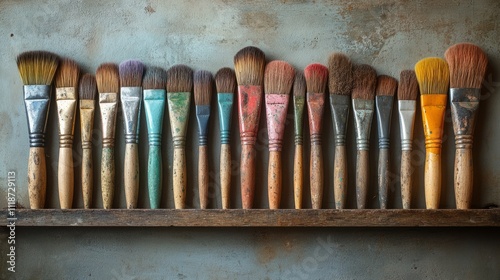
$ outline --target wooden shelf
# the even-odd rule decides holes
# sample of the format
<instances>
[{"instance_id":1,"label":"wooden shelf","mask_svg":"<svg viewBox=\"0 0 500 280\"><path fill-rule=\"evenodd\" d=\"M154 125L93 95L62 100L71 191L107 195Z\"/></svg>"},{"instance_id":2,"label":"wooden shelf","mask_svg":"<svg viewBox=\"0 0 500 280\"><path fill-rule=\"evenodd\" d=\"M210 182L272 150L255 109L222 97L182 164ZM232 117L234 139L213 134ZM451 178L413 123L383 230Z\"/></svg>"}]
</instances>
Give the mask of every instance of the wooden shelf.
<instances>
[{"instance_id":1,"label":"wooden shelf","mask_svg":"<svg viewBox=\"0 0 500 280\"><path fill-rule=\"evenodd\" d=\"M140 209L134 210L119 209L107 210L100 209L90 210L76 209L70 210L48 209L38 210L16 209L15 214L17 219L15 225L21 227L35 227L39 226L48 227L67 227L72 226L95 227L500 227L500 209L454 210L403 210L399 209L391 210L336 210L332 209L316 210L309 209L301 210L288 209L284 210L266 210L262 209L248 210L237 209L227 210L198 210L194 209L184 210L165 209L153 210ZM0 227L7 224L8 210L0 210L2 217Z\"/></svg>"}]
</instances>

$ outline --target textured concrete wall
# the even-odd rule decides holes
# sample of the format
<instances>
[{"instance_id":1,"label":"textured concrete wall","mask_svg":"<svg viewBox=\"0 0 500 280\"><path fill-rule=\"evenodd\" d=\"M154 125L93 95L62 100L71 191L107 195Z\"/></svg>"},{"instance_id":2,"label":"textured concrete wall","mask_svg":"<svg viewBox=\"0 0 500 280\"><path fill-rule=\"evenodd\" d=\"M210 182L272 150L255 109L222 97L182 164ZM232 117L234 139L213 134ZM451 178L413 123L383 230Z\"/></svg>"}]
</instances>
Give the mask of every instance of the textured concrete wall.
<instances>
[{"instance_id":1,"label":"textured concrete wall","mask_svg":"<svg viewBox=\"0 0 500 280\"><path fill-rule=\"evenodd\" d=\"M26 175L28 139L21 84L14 58L25 50L43 49L76 59L85 71L93 72L101 62L139 58L148 65L167 67L182 62L194 68L213 71L232 64L234 54L245 45L256 45L264 51L268 59L285 59L301 70L310 62L326 63L329 52L341 51L350 55L356 63L372 63L380 74L399 75L400 70L413 67L417 60L426 56L441 56L449 45L466 40L478 44L489 54L490 62L478 122L474 155L476 173L473 205L477 208L500 203L500 150L497 145L500 134L495 123L500 118L499 23L497 16L500 4L497 0L439 2L427 0L411 1L380 0L376 1L161 1L157 0L103 1L98 5L80 0L40 1L1 0L0 5L0 87L4 92L0 108L0 208L6 207L5 193L7 170L17 172L18 203L28 208ZM499 275L499 242L492 237L496 230L481 230L476 237L469 235L475 231L407 230L224 230L174 229L152 230L122 229L19 229L19 279L34 278L43 273L44 278L121 278L120 273L135 276L178 278L277 278L289 268L303 263L315 251L317 237L327 238L331 233L340 240L338 254L330 257L308 276L312 279L329 278L376 278L391 274L396 279L416 275L432 278L490 279ZM47 207L59 207L56 182L58 149L56 113L53 109L49 115L47 156L49 179ZM455 206L452 187L454 147L451 120L447 117L443 155L443 193L441 205L447 208ZM195 119L192 113L188 135L189 207L198 207L196 179L197 145ZM293 127L290 121L285 132L284 161L284 189L282 207L294 207L291 189L292 175ZM415 207L424 207L423 184L423 138L419 112L416 131ZM220 207L217 184L218 146L218 119L213 109L210 160L212 174L211 207ZM267 183L266 119L262 118L258 157L258 187ZM372 133L370 207L377 207L376 184L376 128L373 124ZM399 124L394 113L392 127L392 169L397 173L399 158ZM121 186L123 151L123 128L119 114L117 132L117 185ZM172 148L169 125L166 121L164 133L164 165L171 174ZM171 175L166 176L161 207L173 207ZM325 207L333 208L332 172L325 172ZM353 130L351 126L348 137L350 175L354 177L355 147ZM333 143L330 114L327 108L324 123L324 143ZM324 146L325 170L333 170L333 149L331 144ZM398 182L391 189L390 207L401 207ZM237 124L233 121L233 160L239 161ZM258 188L256 207L267 207L267 191ZM239 206L239 175L235 174L232 204ZM355 207L354 180L349 181L348 207ZM100 127L96 122L95 166L98 167ZM117 188L115 206L123 208L125 204L123 189ZM289 248L281 243L286 232L298 246ZM148 207L147 191L141 189L139 207ZM146 165L147 146L140 147L142 171ZM75 196L75 207L83 207L78 184ZM76 166L81 145L78 139L75 144ZM467 266L470 252L480 257ZM142 125L141 142L146 143L146 128ZM96 190L95 205L102 206L100 194ZM259 257L268 245L271 257ZM199 267L212 269L204 276Z\"/></svg>"}]
</instances>

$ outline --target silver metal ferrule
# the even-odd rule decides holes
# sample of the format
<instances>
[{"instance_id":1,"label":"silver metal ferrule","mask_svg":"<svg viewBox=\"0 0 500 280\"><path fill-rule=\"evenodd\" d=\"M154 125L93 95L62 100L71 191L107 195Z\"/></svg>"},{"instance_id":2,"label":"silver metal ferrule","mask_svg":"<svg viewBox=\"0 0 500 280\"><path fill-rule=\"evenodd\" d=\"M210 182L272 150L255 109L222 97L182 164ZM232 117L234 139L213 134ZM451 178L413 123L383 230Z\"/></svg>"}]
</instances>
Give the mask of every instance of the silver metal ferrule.
<instances>
[{"instance_id":1,"label":"silver metal ferrule","mask_svg":"<svg viewBox=\"0 0 500 280\"><path fill-rule=\"evenodd\" d=\"M45 132L48 115L50 104L50 85L24 85L24 98L28 124L30 144L30 147L44 147L45 143Z\"/></svg>"},{"instance_id":2,"label":"silver metal ferrule","mask_svg":"<svg viewBox=\"0 0 500 280\"><path fill-rule=\"evenodd\" d=\"M335 146L344 146L346 141L346 135L348 124L348 119L350 103L351 98L350 95L346 95L330 94L330 103L332 114L332 120L335 133Z\"/></svg>"},{"instance_id":3,"label":"silver metal ferrule","mask_svg":"<svg viewBox=\"0 0 500 280\"><path fill-rule=\"evenodd\" d=\"M401 143L401 149L404 151L412 151L412 144L414 127L416 107L416 100L398 100L398 110L400 127Z\"/></svg>"},{"instance_id":4,"label":"silver metal ferrule","mask_svg":"<svg viewBox=\"0 0 500 280\"><path fill-rule=\"evenodd\" d=\"M58 117L59 129L59 143L61 148L72 148L73 142L73 137L75 124L76 106L77 102L76 93L76 89L73 87L63 87L59 88L56 88L56 101Z\"/></svg>"},{"instance_id":5,"label":"silver metal ferrule","mask_svg":"<svg viewBox=\"0 0 500 280\"><path fill-rule=\"evenodd\" d=\"M473 144L473 135L475 127L475 119L477 110L479 106L480 95L481 93L480 89L472 88L450 88L450 95L452 119L455 136L456 149L471 149Z\"/></svg>"},{"instance_id":6,"label":"silver metal ferrule","mask_svg":"<svg viewBox=\"0 0 500 280\"><path fill-rule=\"evenodd\" d=\"M379 149L389 149L390 141L389 143L390 131L390 127L392 111L393 103L393 96L376 96L377 125L378 125Z\"/></svg>"},{"instance_id":7,"label":"silver metal ferrule","mask_svg":"<svg viewBox=\"0 0 500 280\"><path fill-rule=\"evenodd\" d=\"M120 95L121 97L121 104L124 117L125 127L125 140L127 144L134 143L138 143L139 137L139 133L140 113L142 97L142 87L121 87Z\"/></svg>"},{"instance_id":8,"label":"silver metal ferrule","mask_svg":"<svg viewBox=\"0 0 500 280\"><path fill-rule=\"evenodd\" d=\"M116 116L118 100L118 93L99 93L99 104L101 116L102 126L102 139L102 143L103 147L114 147L115 130L116 122Z\"/></svg>"},{"instance_id":9,"label":"silver metal ferrule","mask_svg":"<svg viewBox=\"0 0 500 280\"><path fill-rule=\"evenodd\" d=\"M357 146L357 150L369 150L369 142L371 126L373 116L374 106L374 100L353 99L353 108L355 119L356 141Z\"/></svg>"}]
</instances>

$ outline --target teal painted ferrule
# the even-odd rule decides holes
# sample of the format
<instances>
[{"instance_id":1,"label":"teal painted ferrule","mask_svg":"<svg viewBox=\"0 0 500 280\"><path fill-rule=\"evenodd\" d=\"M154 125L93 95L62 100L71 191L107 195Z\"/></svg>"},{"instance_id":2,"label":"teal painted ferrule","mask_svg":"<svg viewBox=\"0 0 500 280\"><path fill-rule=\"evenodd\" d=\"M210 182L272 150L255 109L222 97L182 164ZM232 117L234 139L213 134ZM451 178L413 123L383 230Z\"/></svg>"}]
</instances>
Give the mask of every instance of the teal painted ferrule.
<instances>
[{"instance_id":1,"label":"teal painted ferrule","mask_svg":"<svg viewBox=\"0 0 500 280\"><path fill-rule=\"evenodd\" d=\"M199 140L199 146L206 146L208 142L207 132L208 128L208 123L210 115L210 106L208 105L196 105L196 114L198 126Z\"/></svg>"},{"instance_id":2,"label":"teal painted ferrule","mask_svg":"<svg viewBox=\"0 0 500 280\"><path fill-rule=\"evenodd\" d=\"M230 140L230 133L231 121L234 93L218 93L217 98L218 96L219 116L221 144L229 144Z\"/></svg>"},{"instance_id":3,"label":"teal painted ferrule","mask_svg":"<svg viewBox=\"0 0 500 280\"><path fill-rule=\"evenodd\" d=\"M149 89L143 91L144 99L144 103L146 118L148 132L149 142L150 146L161 146L161 136L165 105L166 95L166 91L162 89Z\"/></svg>"}]
</instances>

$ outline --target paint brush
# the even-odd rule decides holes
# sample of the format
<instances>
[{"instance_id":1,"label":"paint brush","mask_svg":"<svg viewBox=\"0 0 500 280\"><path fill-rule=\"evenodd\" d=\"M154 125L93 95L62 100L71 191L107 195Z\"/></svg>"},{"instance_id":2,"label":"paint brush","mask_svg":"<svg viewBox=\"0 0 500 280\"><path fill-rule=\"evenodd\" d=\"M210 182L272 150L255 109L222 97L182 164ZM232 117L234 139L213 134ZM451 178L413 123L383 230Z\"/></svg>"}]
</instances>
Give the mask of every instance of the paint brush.
<instances>
[{"instance_id":1,"label":"paint brush","mask_svg":"<svg viewBox=\"0 0 500 280\"><path fill-rule=\"evenodd\" d=\"M187 181L185 152L185 142L189 116L189 110L191 99L191 93L193 86L193 70L184 65L174 65L167 72L167 100L169 113L170 123L174 149L173 162L173 183L174 203L176 209L185 209Z\"/></svg>"},{"instance_id":2,"label":"paint brush","mask_svg":"<svg viewBox=\"0 0 500 280\"><path fill-rule=\"evenodd\" d=\"M307 95L306 95L309 121L311 148L310 159L310 181L311 201L313 209L320 209L322 204L323 192L323 174L322 143L322 122L324 109L325 93L328 77L328 68L318 63L314 63L308 65L304 70L304 74L306 82Z\"/></svg>"},{"instance_id":3,"label":"paint brush","mask_svg":"<svg viewBox=\"0 0 500 280\"><path fill-rule=\"evenodd\" d=\"M60 205L61 209L68 209L72 208L74 189L73 151L73 140L75 123L76 109L78 95L77 91L79 78L79 68L75 61L68 59L63 59L60 63L55 77L56 95L56 104L58 116L59 132L59 149L58 172L58 184Z\"/></svg>"},{"instance_id":4,"label":"paint brush","mask_svg":"<svg viewBox=\"0 0 500 280\"><path fill-rule=\"evenodd\" d=\"M121 106L124 118L125 140L124 173L124 184L127 209L132 209L137 208L138 195L139 191L139 164L138 149L141 105L142 101L142 81L144 70L143 64L137 60L127 60L119 64L120 88L120 92Z\"/></svg>"},{"instance_id":5,"label":"paint brush","mask_svg":"<svg viewBox=\"0 0 500 280\"><path fill-rule=\"evenodd\" d=\"M256 155L255 146L260 116L263 86L262 85L264 76L265 64L265 55L259 48L249 46L242 49L235 55L234 60L236 77L238 85L238 105L239 123L241 143L241 161L240 168L242 205L243 209L248 209L252 208L254 198L256 171Z\"/></svg>"},{"instance_id":6,"label":"paint brush","mask_svg":"<svg viewBox=\"0 0 500 280\"><path fill-rule=\"evenodd\" d=\"M166 96L166 81L167 77L164 69L157 67L148 67L145 72L143 80L143 96L146 119L148 134L149 149L148 156L148 188L150 204L150 209L156 209L160 207L162 188L162 164L161 147L163 120L165 108Z\"/></svg>"},{"instance_id":7,"label":"paint brush","mask_svg":"<svg viewBox=\"0 0 500 280\"><path fill-rule=\"evenodd\" d=\"M116 117L119 98L119 73L118 66L113 63L104 63L99 66L96 71L96 79L99 96L99 104L101 117L102 133L101 177L101 185L103 204L104 209L112 209L115 185L115 158L114 149L115 139Z\"/></svg>"},{"instance_id":8,"label":"paint brush","mask_svg":"<svg viewBox=\"0 0 500 280\"><path fill-rule=\"evenodd\" d=\"M441 191L441 153L442 139L449 81L449 70L447 62L440 58L426 58L419 61L415 66L415 71L421 94L421 102L423 125L425 138L426 156L424 174L426 209L435 209L439 208L440 195Z\"/></svg>"},{"instance_id":9,"label":"paint brush","mask_svg":"<svg viewBox=\"0 0 500 280\"><path fill-rule=\"evenodd\" d=\"M352 64L350 58L341 53L334 53L330 55L328 63L329 71L329 82L330 104L332 115L332 121L335 134L335 149L334 168L333 172L334 178L333 184L335 205L336 209L344 209L346 203L348 180L347 164L346 141L346 137L348 122L349 109L351 101L351 95L353 83Z\"/></svg>"},{"instance_id":10,"label":"paint brush","mask_svg":"<svg viewBox=\"0 0 500 280\"><path fill-rule=\"evenodd\" d=\"M390 143L389 141L390 137L390 128L394 95L395 95L398 83L396 79L392 77L384 75L380 75L377 80L376 95L375 101L376 105L379 145L378 179L379 203L381 209L387 209L388 193L389 195L390 174L389 153Z\"/></svg>"},{"instance_id":11,"label":"paint brush","mask_svg":"<svg viewBox=\"0 0 500 280\"><path fill-rule=\"evenodd\" d=\"M445 58L448 63L450 71L450 99L456 150L455 156L454 179L454 184L456 203L457 209L469 209L472 197L473 185L473 161L472 156L473 136L475 125L476 114L479 104L482 83L485 74L488 61L487 57L480 47L469 43L461 43L451 46L445 53Z\"/></svg>"},{"instance_id":12,"label":"paint brush","mask_svg":"<svg viewBox=\"0 0 500 280\"><path fill-rule=\"evenodd\" d=\"M236 79L234 71L229 68L222 68L215 74L215 80L217 91L218 110L219 118L221 143L220 154L220 175L221 193L222 209L229 209L230 205L231 170L230 132L232 111L233 105L234 95L236 88Z\"/></svg>"},{"instance_id":13,"label":"paint brush","mask_svg":"<svg viewBox=\"0 0 500 280\"><path fill-rule=\"evenodd\" d=\"M398 95L398 106L401 140L401 173L400 171L401 193L402 203L403 209L411 209L412 187L412 177L413 169L411 165L411 156L413 136L416 107L416 101L418 94L418 85L415 73L413 70L403 70L400 74L400 81L397 93Z\"/></svg>"},{"instance_id":14,"label":"paint brush","mask_svg":"<svg viewBox=\"0 0 500 280\"><path fill-rule=\"evenodd\" d=\"M264 78L264 84L267 122L267 126L269 141L268 185L269 209L278 209L280 204L282 184L281 157L282 144L290 93L292 87L295 71L293 67L288 62L275 60L268 63L265 69Z\"/></svg>"},{"instance_id":15,"label":"paint brush","mask_svg":"<svg viewBox=\"0 0 500 280\"><path fill-rule=\"evenodd\" d=\"M82 191L84 208L88 209L92 207L93 186L93 170L92 147L92 137L94 121L95 99L97 89L95 76L88 74L84 74L80 80L79 89L80 121L82 149L82 168L81 172L82 182Z\"/></svg>"},{"instance_id":16,"label":"paint brush","mask_svg":"<svg viewBox=\"0 0 500 280\"><path fill-rule=\"evenodd\" d=\"M354 66L353 71L353 84L352 99L355 122L356 139L357 149L356 176L356 187L357 209L365 209L369 183L369 145L370 133L374 110L374 102L377 79L377 75L375 69L368 65L363 64Z\"/></svg>"},{"instance_id":17,"label":"paint brush","mask_svg":"<svg viewBox=\"0 0 500 280\"><path fill-rule=\"evenodd\" d=\"M207 209L208 205L209 168L208 163L208 123L210 115L210 107L213 85L213 79L212 75L209 71L199 70L194 73L194 97L196 108L196 115L198 126L198 131L199 137L198 141L199 147L198 176L198 181L200 205L200 209Z\"/></svg>"},{"instance_id":18,"label":"paint brush","mask_svg":"<svg viewBox=\"0 0 500 280\"><path fill-rule=\"evenodd\" d=\"M295 77L293 87L293 95L294 117L294 137L295 141L294 164L294 199L295 209L302 209L303 187L303 115L305 100L306 88L306 84L304 76L302 72L297 71Z\"/></svg>"},{"instance_id":19,"label":"paint brush","mask_svg":"<svg viewBox=\"0 0 500 280\"><path fill-rule=\"evenodd\" d=\"M58 66L59 59L56 55L49 52L41 51L29 51L20 54L16 60L19 72L24 85L23 89L24 95L24 100L28 123L30 146L27 175L28 173L28 185L30 205L31 209L37 209L44 208L46 193L46 178L45 139L45 132L50 102L51 84Z\"/></svg>"}]
</instances>

